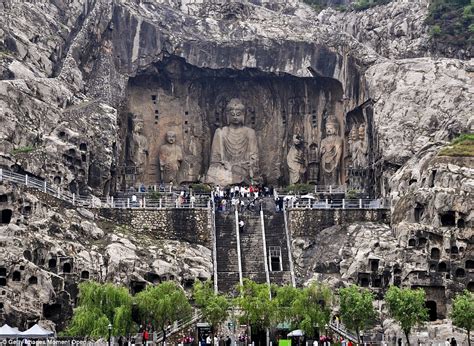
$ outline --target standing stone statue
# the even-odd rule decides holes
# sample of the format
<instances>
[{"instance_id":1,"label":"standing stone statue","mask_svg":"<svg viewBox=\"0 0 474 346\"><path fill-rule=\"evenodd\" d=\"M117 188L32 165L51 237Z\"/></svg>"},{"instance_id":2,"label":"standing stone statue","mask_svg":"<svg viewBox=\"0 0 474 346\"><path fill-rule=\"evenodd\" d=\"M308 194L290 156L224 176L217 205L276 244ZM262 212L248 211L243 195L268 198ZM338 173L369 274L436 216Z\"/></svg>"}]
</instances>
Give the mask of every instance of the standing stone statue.
<instances>
[{"instance_id":1,"label":"standing stone statue","mask_svg":"<svg viewBox=\"0 0 474 346\"><path fill-rule=\"evenodd\" d=\"M343 148L343 141L339 134L339 123L335 117L329 117L326 122L326 137L321 142L320 152L321 156L320 166L321 168L321 172L320 176L322 185L331 186L329 185L336 186L341 185L340 176L341 157Z\"/></svg>"},{"instance_id":2,"label":"standing stone statue","mask_svg":"<svg viewBox=\"0 0 474 346\"><path fill-rule=\"evenodd\" d=\"M173 131L168 131L166 134L166 143L161 146L159 152L159 158L161 177L161 181L165 183L175 182L180 183L176 180L178 179L178 174L183 159L183 155L182 150L180 146L176 144L176 133Z\"/></svg>"},{"instance_id":3,"label":"standing stone statue","mask_svg":"<svg viewBox=\"0 0 474 346\"><path fill-rule=\"evenodd\" d=\"M207 172L206 181L223 186L245 182L250 183L258 177L258 151L256 134L254 130L244 125L245 107L239 99L235 98L230 100L226 107L225 114L229 125L222 128L217 129L214 135L211 150L210 166Z\"/></svg>"},{"instance_id":4,"label":"standing stone statue","mask_svg":"<svg viewBox=\"0 0 474 346\"><path fill-rule=\"evenodd\" d=\"M306 170L305 165L304 153L303 146L303 142L299 135L293 135L293 144L288 152L287 157L287 161L289 172L289 183L294 184L302 182L302 177Z\"/></svg>"},{"instance_id":5,"label":"standing stone statue","mask_svg":"<svg viewBox=\"0 0 474 346\"><path fill-rule=\"evenodd\" d=\"M352 151L353 163L355 168L367 168L367 154L368 152L367 143L365 139L365 125L363 124L358 127L358 128L354 126L355 138L357 139L353 143Z\"/></svg>"}]
</instances>

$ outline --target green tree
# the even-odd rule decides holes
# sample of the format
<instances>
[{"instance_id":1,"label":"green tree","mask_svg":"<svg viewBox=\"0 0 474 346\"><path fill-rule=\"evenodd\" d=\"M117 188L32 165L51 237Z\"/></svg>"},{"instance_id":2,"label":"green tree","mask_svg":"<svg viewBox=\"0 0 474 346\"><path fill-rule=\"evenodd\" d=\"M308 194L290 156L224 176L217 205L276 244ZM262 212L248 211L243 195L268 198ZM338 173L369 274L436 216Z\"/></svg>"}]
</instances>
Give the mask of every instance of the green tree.
<instances>
[{"instance_id":1,"label":"green tree","mask_svg":"<svg viewBox=\"0 0 474 346\"><path fill-rule=\"evenodd\" d=\"M172 281L168 281L155 286L149 286L143 291L137 294L135 298L140 314L146 322L151 322L152 325L163 332L163 343L166 339L166 326L171 323L191 315L192 309L187 299L183 290Z\"/></svg>"},{"instance_id":2,"label":"green tree","mask_svg":"<svg viewBox=\"0 0 474 346\"><path fill-rule=\"evenodd\" d=\"M204 284L200 281L196 281L193 288L193 294L196 305L199 307L206 321L212 325L212 340L214 340L214 334L218 332L220 325L228 318L231 305L227 297L223 295L217 294L214 291L212 282L208 280Z\"/></svg>"},{"instance_id":3,"label":"green tree","mask_svg":"<svg viewBox=\"0 0 474 346\"><path fill-rule=\"evenodd\" d=\"M329 322L330 318L332 303L332 293L329 287L320 283L313 282L311 285L302 289L300 294L294 304L294 313L299 319L298 327L304 331L306 336L313 337L318 335L320 330Z\"/></svg>"},{"instance_id":4,"label":"green tree","mask_svg":"<svg viewBox=\"0 0 474 346\"><path fill-rule=\"evenodd\" d=\"M301 296L302 290L288 285L284 286L275 287L274 290L275 295L273 301L275 308L275 313L274 318L276 323L289 323L291 329L295 329L299 327L299 322L301 321L301 317L296 310L296 305L295 303L301 300Z\"/></svg>"},{"instance_id":5,"label":"green tree","mask_svg":"<svg viewBox=\"0 0 474 346\"><path fill-rule=\"evenodd\" d=\"M270 327L275 315L275 304L273 304L270 298L270 290L267 284L259 284L247 279L243 279L243 285L238 285L239 296L235 300L235 305L239 306L242 311L242 314L240 318L241 322L251 326L256 330L259 331L265 330Z\"/></svg>"},{"instance_id":6,"label":"green tree","mask_svg":"<svg viewBox=\"0 0 474 346\"><path fill-rule=\"evenodd\" d=\"M134 326L131 315L132 299L128 291L125 287L119 287L110 283L104 284L89 281L79 284L79 301L78 308L75 309L71 323L63 334L73 336L87 336L96 339L108 336L108 324L112 323L112 334L117 336L129 334Z\"/></svg>"},{"instance_id":7,"label":"green tree","mask_svg":"<svg viewBox=\"0 0 474 346\"><path fill-rule=\"evenodd\" d=\"M415 290L407 288L405 289L401 289L395 286L391 286L385 296L385 300L388 306L389 313L400 325L402 330L406 337L408 346L410 345L409 338L411 328L420 323L428 319L428 310L425 306L425 291L420 288Z\"/></svg>"},{"instance_id":8,"label":"green tree","mask_svg":"<svg viewBox=\"0 0 474 346\"><path fill-rule=\"evenodd\" d=\"M369 290L361 288L355 285L339 289L340 303L340 312L341 320L348 329L355 331L359 340L360 340L360 331L368 327L374 322L376 315L373 305L373 294Z\"/></svg>"},{"instance_id":9,"label":"green tree","mask_svg":"<svg viewBox=\"0 0 474 346\"><path fill-rule=\"evenodd\" d=\"M456 296L453 302L453 307L451 315L452 320L454 325L461 328L466 329L468 338L468 345L471 346L470 333L474 324L474 294L466 290L463 293Z\"/></svg>"}]
</instances>

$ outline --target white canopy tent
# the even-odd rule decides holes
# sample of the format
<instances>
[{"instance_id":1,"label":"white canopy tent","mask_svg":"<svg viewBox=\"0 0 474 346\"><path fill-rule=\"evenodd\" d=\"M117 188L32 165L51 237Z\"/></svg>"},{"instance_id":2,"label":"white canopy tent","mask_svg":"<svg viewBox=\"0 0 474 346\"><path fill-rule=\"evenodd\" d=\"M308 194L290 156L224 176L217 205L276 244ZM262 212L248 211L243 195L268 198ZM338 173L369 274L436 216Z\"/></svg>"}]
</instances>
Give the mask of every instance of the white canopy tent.
<instances>
[{"instance_id":1,"label":"white canopy tent","mask_svg":"<svg viewBox=\"0 0 474 346\"><path fill-rule=\"evenodd\" d=\"M46 338L54 336L54 332L46 330L41 327L37 324L36 324L27 330L18 334L18 337L22 338L41 339L46 339Z\"/></svg>"},{"instance_id":2,"label":"white canopy tent","mask_svg":"<svg viewBox=\"0 0 474 346\"><path fill-rule=\"evenodd\" d=\"M19 335L19 331L15 328L15 329L11 327L7 324L6 324L1 327L0 328L0 339L9 338L15 338Z\"/></svg>"}]
</instances>

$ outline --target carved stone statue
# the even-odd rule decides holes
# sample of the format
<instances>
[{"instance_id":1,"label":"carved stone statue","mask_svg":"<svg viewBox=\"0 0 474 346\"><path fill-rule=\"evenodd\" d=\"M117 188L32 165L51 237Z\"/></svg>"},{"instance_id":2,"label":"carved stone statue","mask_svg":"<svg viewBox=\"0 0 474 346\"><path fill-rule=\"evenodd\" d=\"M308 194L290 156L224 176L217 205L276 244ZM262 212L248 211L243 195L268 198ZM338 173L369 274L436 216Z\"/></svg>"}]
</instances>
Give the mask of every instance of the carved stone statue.
<instances>
[{"instance_id":1,"label":"carved stone statue","mask_svg":"<svg viewBox=\"0 0 474 346\"><path fill-rule=\"evenodd\" d=\"M302 146L303 142L299 135L293 135L293 144L288 152L287 157L287 161L289 172L289 183L294 184L302 182L302 177L306 170L305 167L304 151Z\"/></svg>"},{"instance_id":2,"label":"carved stone statue","mask_svg":"<svg viewBox=\"0 0 474 346\"><path fill-rule=\"evenodd\" d=\"M352 152L353 164L355 168L367 168L367 154L368 152L367 143L365 139L365 125L363 124L357 129L355 126L353 127L356 139L353 141L352 148Z\"/></svg>"},{"instance_id":3,"label":"carved stone statue","mask_svg":"<svg viewBox=\"0 0 474 346\"><path fill-rule=\"evenodd\" d=\"M339 124L335 117L328 117L326 124L326 137L321 142L320 152L321 156L320 164L321 170L321 184L328 186L330 185L335 186L341 184L340 177L340 164L343 147L343 141L339 134Z\"/></svg>"},{"instance_id":4,"label":"carved stone statue","mask_svg":"<svg viewBox=\"0 0 474 346\"><path fill-rule=\"evenodd\" d=\"M249 183L258 177L258 151L256 134L254 130L244 125L245 107L239 99L235 98L230 100L225 109L228 125L222 128L217 129L214 135L211 150L210 166L207 173L206 180L208 182L218 184L223 186L245 182Z\"/></svg>"},{"instance_id":5,"label":"carved stone statue","mask_svg":"<svg viewBox=\"0 0 474 346\"><path fill-rule=\"evenodd\" d=\"M171 182L178 182L177 179L178 173L183 159L183 155L182 150L180 146L176 144L176 133L173 131L168 131L166 134L166 143L161 146L159 152L159 158L161 177L162 182L168 183Z\"/></svg>"}]
</instances>

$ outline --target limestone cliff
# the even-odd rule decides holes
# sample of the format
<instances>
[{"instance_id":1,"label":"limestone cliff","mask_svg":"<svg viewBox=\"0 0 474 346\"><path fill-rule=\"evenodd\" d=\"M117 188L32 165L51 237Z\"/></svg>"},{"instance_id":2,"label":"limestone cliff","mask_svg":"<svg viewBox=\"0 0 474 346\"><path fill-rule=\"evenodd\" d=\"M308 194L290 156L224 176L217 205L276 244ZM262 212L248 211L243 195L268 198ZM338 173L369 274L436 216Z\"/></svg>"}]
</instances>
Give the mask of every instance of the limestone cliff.
<instances>
[{"instance_id":1,"label":"limestone cliff","mask_svg":"<svg viewBox=\"0 0 474 346\"><path fill-rule=\"evenodd\" d=\"M326 135L329 116L341 141L338 178L375 196L393 196L392 225L355 224L323 230L318 237L294 239L295 260L301 283L315 276L337 286L347 282L371 283L369 258L380 264L380 276L387 270L393 283L424 286L440 306L440 318L446 317L446 303L459 289L472 287L472 236L472 160L436 157L439 147L462 132L473 132L472 62L431 56L426 25L427 0L395 1L360 12L327 9L318 14L301 2L215 2L78 0L27 3L5 0L0 5L0 166L42 178L74 193L104 196L142 182L153 185L160 181L159 153L167 131L173 130L183 153L181 182L201 181L207 170L213 133L224 124L226 102L233 97L241 97L247 105L246 125L257 131L262 177L274 185L288 183L287 155L295 135L300 135L308 153L305 181L319 183L319 148ZM88 212L65 209L52 210L28 193L3 186L2 210L10 210L9 224L0 226L5 251L1 258L9 277L3 306L9 320L37 319L41 315L63 327L58 306L68 306L69 311L81 276L115 280L131 285L171 278L185 280L210 277L211 247L162 238L135 238L135 231L104 223ZM365 146L359 163L351 147L362 140ZM17 304L22 290L28 298L23 309ZM327 240L335 234L340 241L337 248ZM74 257L74 267L64 266ZM33 297L44 305L32 305ZM353 176L364 177L363 184Z\"/></svg>"}]
</instances>

